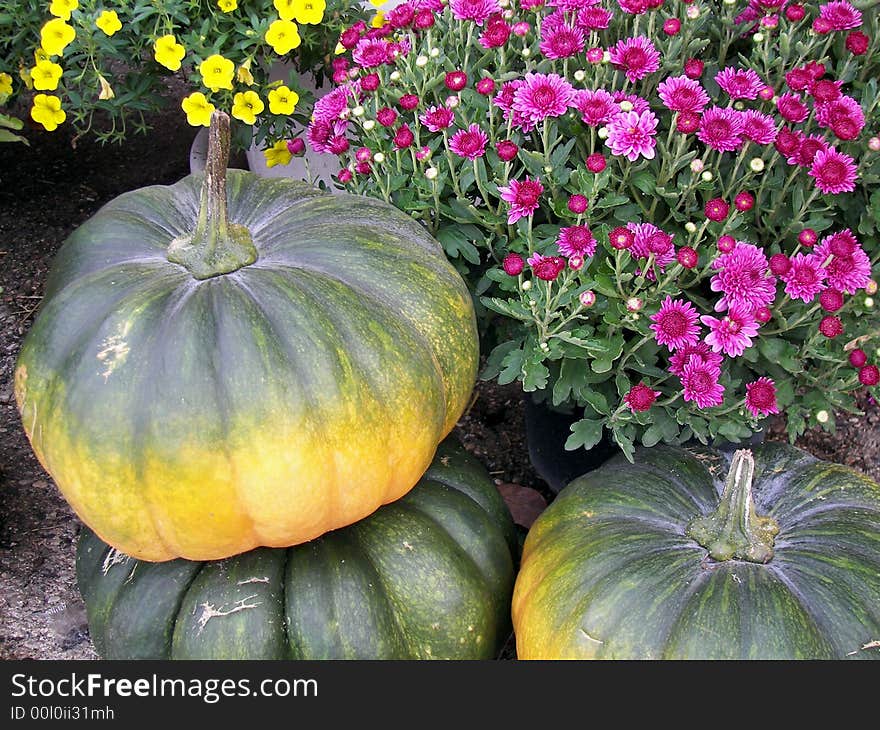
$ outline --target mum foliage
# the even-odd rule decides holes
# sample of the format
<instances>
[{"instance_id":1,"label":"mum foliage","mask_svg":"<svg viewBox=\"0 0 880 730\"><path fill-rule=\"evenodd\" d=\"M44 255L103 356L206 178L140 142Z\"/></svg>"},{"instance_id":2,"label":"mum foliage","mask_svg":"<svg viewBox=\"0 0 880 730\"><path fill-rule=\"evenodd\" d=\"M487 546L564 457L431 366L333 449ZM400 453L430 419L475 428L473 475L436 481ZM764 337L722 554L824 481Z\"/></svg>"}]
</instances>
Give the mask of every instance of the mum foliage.
<instances>
[{"instance_id":1,"label":"mum foliage","mask_svg":"<svg viewBox=\"0 0 880 730\"><path fill-rule=\"evenodd\" d=\"M484 306L484 338L494 346L482 377L513 382L558 406L584 409L566 446L591 448L607 431L629 456L636 444L747 437L768 414L784 412L792 439L816 422L833 429L835 409L855 410L854 394L876 383L878 328L875 310L880 164L878 157L878 17L845 1L808 6L781 0L724 1L602 0L407 0L374 29L360 23L342 33L333 72L337 87L317 103L308 138L315 149L340 156L339 182L351 190L383 198L412 214L442 241Z\"/></svg>"}]
</instances>

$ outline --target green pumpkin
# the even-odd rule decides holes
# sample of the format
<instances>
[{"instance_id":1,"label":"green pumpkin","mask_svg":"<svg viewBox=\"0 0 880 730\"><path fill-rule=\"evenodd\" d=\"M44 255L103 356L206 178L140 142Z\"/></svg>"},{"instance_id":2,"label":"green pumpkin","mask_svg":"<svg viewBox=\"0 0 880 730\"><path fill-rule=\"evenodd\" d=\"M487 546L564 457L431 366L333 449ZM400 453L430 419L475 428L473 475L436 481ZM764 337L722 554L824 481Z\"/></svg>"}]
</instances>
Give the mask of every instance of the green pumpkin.
<instances>
[{"instance_id":1,"label":"green pumpkin","mask_svg":"<svg viewBox=\"0 0 880 730\"><path fill-rule=\"evenodd\" d=\"M77 549L77 580L86 605L91 637L100 655L108 659L440 659L488 659L496 656L510 632L509 604L514 581L517 534L505 504L483 466L455 444L441 443L437 457L418 485L401 499L357 523L290 549L261 548L222 561L206 562L174 561L154 563L136 561L107 546L84 528Z\"/></svg>"},{"instance_id":2,"label":"green pumpkin","mask_svg":"<svg viewBox=\"0 0 880 730\"><path fill-rule=\"evenodd\" d=\"M718 659L879 659L880 647L880 486L851 469L822 461L788 445L768 444L732 455L714 451L660 447L638 450L633 465L621 457L571 483L536 521L526 539L513 601L514 628L519 658Z\"/></svg>"},{"instance_id":3,"label":"green pumpkin","mask_svg":"<svg viewBox=\"0 0 880 730\"><path fill-rule=\"evenodd\" d=\"M23 344L16 371L16 398L33 450L81 519L107 542L126 553L145 560L219 559L260 546L287 547L359 520L413 488L468 403L478 367L478 340L473 306L466 285L422 226L391 206L368 198L328 194L296 181L224 169L222 131L214 130L207 175L191 176L174 185L148 187L116 198L70 236L55 259L41 310Z\"/></svg>"}]
</instances>

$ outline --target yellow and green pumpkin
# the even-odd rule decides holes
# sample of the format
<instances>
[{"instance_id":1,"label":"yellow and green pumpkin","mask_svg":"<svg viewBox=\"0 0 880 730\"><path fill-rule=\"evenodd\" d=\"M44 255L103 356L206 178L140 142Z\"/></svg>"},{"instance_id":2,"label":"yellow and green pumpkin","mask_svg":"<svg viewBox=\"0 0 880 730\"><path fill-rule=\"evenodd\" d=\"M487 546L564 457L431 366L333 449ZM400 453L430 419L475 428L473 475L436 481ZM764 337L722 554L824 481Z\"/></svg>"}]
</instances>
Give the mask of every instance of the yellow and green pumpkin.
<instances>
[{"instance_id":1,"label":"yellow and green pumpkin","mask_svg":"<svg viewBox=\"0 0 880 730\"><path fill-rule=\"evenodd\" d=\"M260 546L292 546L354 522L409 491L429 465L437 447L465 409L477 373L478 341L472 301L463 280L445 259L441 246L407 215L369 198L328 194L289 179L268 179L226 168L228 120L213 124L207 174L124 194L107 205L68 238L54 262L41 310L24 342L16 368L15 391L22 422L36 454L81 519L109 544L132 556L150 561L219 559Z\"/></svg>"},{"instance_id":2,"label":"yellow and green pumpkin","mask_svg":"<svg viewBox=\"0 0 880 730\"><path fill-rule=\"evenodd\" d=\"M512 605L518 657L527 659L880 659L880 485L851 469L819 460L789 445L767 443L749 451L728 452L660 446L637 451L633 465L620 456L568 485L533 525L526 540Z\"/></svg>"}]
</instances>

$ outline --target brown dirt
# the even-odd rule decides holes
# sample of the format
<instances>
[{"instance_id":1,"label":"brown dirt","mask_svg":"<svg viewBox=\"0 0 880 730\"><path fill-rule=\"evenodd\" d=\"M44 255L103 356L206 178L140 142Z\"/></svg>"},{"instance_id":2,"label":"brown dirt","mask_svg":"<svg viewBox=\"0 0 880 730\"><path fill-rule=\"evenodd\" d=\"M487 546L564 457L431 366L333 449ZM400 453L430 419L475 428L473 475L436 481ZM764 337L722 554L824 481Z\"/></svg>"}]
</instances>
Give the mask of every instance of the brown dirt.
<instances>
[{"instance_id":1,"label":"brown dirt","mask_svg":"<svg viewBox=\"0 0 880 730\"><path fill-rule=\"evenodd\" d=\"M153 135L131 139L122 147L101 147L84 139L73 149L63 130L52 134L29 131L32 146L0 145L0 399L0 658L80 659L94 657L74 576L74 546L79 524L50 479L36 461L23 433L12 394L12 372L19 347L40 299L49 264L64 238L103 204L120 193L154 183L172 183L188 172L188 149L194 134L175 110L155 118ZM484 462L498 482L534 488L549 499L553 495L528 463L523 407L518 386L479 385L475 403L456 430L464 445ZM798 444L820 457L851 465L880 480L880 408L865 401L868 416L839 418L836 436L811 431ZM504 657L513 656L509 646Z\"/></svg>"}]
</instances>

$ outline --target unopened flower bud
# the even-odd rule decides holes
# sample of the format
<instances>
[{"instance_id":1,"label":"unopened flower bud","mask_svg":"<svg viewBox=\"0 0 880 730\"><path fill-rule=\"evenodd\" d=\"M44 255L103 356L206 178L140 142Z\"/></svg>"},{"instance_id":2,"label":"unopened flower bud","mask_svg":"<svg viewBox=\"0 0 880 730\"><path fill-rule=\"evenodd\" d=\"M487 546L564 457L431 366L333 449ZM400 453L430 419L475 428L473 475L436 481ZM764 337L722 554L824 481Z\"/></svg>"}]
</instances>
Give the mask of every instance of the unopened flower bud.
<instances>
[{"instance_id":1,"label":"unopened flower bud","mask_svg":"<svg viewBox=\"0 0 880 730\"><path fill-rule=\"evenodd\" d=\"M365 111L363 106L359 105L351 109L352 116L359 117L364 115Z\"/></svg>"},{"instance_id":2,"label":"unopened flower bud","mask_svg":"<svg viewBox=\"0 0 880 730\"><path fill-rule=\"evenodd\" d=\"M714 177L711 171L705 169L702 173L701 177L703 181L710 182L712 181Z\"/></svg>"},{"instance_id":3,"label":"unopened flower bud","mask_svg":"<svg viewBox=\"0 0 880 730\"><path fill-rule=\"evenodd\" d=\"M549 166L544 166L543 169L544 173L548 174L552 173L553 169L553 167L548 165Z\"/></svg>"},{"instance_id":4,"label":"unopened flower bud","mask_svg":"<svg viewBox=\"0 0 880 730\"><path fill-rule=\"evenodd\" d=\"M753 42L757 44L757 43L761 43L763 42L765 37L763 34L764 33L756 32L752 37Z\"/></svg>"},{"instance_id":5,"label":"unopened flower bud","mask_svg":"<svg viewBox=\"0 0 880 730\"><path fill-rule=\"evenodd\" d=\"M545 342L541 342L540 345L540 349L545 352L549 352L549 345Z\"/></svg>"},{"instance_id":6,"label":"unopened flower bud","mask_svg":"<svg viewBox=\"0 0 880 730\"><path fill-rule=\"evenodd\" d=\"M595 304L596 300L596 296L594 292L590 290L587 290L580 293L579 298L581 305L587 308L591 307Z\"/></svg>"},{"instance_id":7,"label":"unopened flower bud","mask_svg":"<svg viewBox=\"0 0 880 730\"><path fill-rule=\"evenodd\" d=\"M377 121L370 119L364 121L363 126L364 131L370 131L375 128L376 122Z\"/></svg>"},{"instance_id":8,"label":"unopened flower bud","mask_svg":"<svg viewBox=\"0 0 880 730\"><path fill-rule=\"evenodd\" d=\"M619 107L621 111L625 112L629 112L633 110L634 106L632 102L626 99L624 99L619 103Z\"/></svg>"},{"instance_id":9,"label":"unopened flower bud","mask_svg":"<svg viewBox=\"0 0 880 730\"><path fill-rule=\"evenodd\" d=\"M431 58L437 58L440 54L440 49L437 47L433 47L435 48L430 49L429 54Z\"/></svg>"},{"instance_id":10,"label":"unopened flower bud","mask_svg":"<svg viewBox=\"0 0 880 730\"><path fill-rule=\"evenodd\" d=\"M869 309L874 307L874 299L871 297L866 297L864 301L864 306Z\"/></svg>"},{"instance_id":11,"label":"unopened flower bud","mask_svg":"<svg viewBox=\"0 0 880 730\"><path fill-rule=\"evenodd\" d=\"M869 149L873 151L880 151L880 137L873 136L869 139L867 144Z\"/></svg>"},{"instance_id":12,"label":"unopened flower bud","mask_svg":"<svg viewBox=\"0 0 880 730\"><path fill-rule=\"evenodd\" d=\"M415 65L420 68L426 66L429 61L428 57L424 55L420 55L416 58Z\"/></svg>"},{"instance_id":13,"label":"unopened flower bud","mask_svg":"<svg viewBox=\"0 0 880 730\"><path fill-rule=\"evenodd\" d=\"M872 279L868 281L865 287L865 292L869 295L873 295L877 293L878 289L878 283Z\"/></svg>"},{"instance_id":14,"label":"unopened flower bud","mask_svg":"<svg viewBox=\"0 0 880 730\"><path fill-rule=\"evenodd\" d=\"M605 139L609 136L609 131L607 127L601 127L598 131L598 136L599 138L604 140Z\"/></svg>"},{"instance_id":15,"label":"unopened flower bud","mask_svg":"<svg viewBox=\"0 0 880 730\"><path fill-rule=\"evenodd\" d=\"M637 312L643 308L644 304L643 299L636 297L632 297L626 300L626 309L630 312Z\"/></svg>"},{"instance_id":16,"label":"unopened flower bud","mask_svg":"<svg viewBox=\"0 0 880 730\"><path fill-rule=\"evenodd\" d=\"M586 74L583 70L579 69L574 72L574 76L575 80L579 82L583 82L585 79Z\"/></svg>"},{"instance_id":17,"label":"unopened flower bud","mask_svg":"<svg viewBox=\"0 0 880 730\"><path fill-rule=\"evenodd\" d=\"M705 165L702 160L697 158L697 159L692 160L690 164L690 168L693 173L699 173L703 171Z\"/></svg>"},{"instance_id":18,"label":"unopened flower bud","mask_svg":"<svg viewBox=\"0 0 880 730\"><path fill-rule=\"evenodd\" d=\"M378 152L373 155L373 161L377 163L381 163L385 161L385 157L384 153L380 152Z\"/></svg>"},{"instance_id":19,"label":"unopened flower bud","mask_svg":"<svg viewBox=\"0 0 880 730\"><path fill-rule=\"evenodd\" d=\"M823 409L817 412L815 416L817 422L824 424L828 422L830 417L828 411Z\"/></svg>"},{"instance_id":20,"label":"unopened flower bud","mask_svg":"<svg viewBox=\"0 0 880 730\"><path fill-rule=\"evenodd\" d=\"M521 287L524 291L528 291L531 287L531 281L529 280L525 280L524 282L523 280Z\"/></svg>"},{"instance_id":21,"label":"unopened flower bud","mask_svg":"<svg viewBox=\"0 0 880 730\"><path fill-rule=\"evenodd\" d=\"M447 107L451 109L455 108L459 106L460 100L458 96L454 95L451 95L446 98L445 103Z\"/></svg>"},{"instance_id":22,"label":"unopened flower bud","mask_svg":"<svg viewBox=\"0 0 880 730\"><path fill-rule=\"evenodd\" d=\"M602 63L609 63L611 59L611 56L610 51L606 50L603 53L602 59Z\"/></svg>"},{"instance_id":23,"label":"unopened flower bud","mask_svg":"<svg viewBox=\"0 0 880 730\"><path fill-rule=\"evenodd\" d=\"M697 227L693 222L689 221L684 226L686 231L691 234L695 233L697 229Z\"/></svg>"},{"instance_id":24,"label":"unopened flower bud","mask_svg":"<svg viewBox=\"0 0 880 730\"><path fill-rule=\"evenodd\" d=\"M751 159L749 163L749 167L753 172L758 173L764 170L765 165L764 161L760 158L755 157Z\"/></svg>"},{"instance_id":25,"label":"unopened flower bud","mask_svg":"<svg viewBox=\"0 0 880 730\"><path fill-rule=\"evenodd\" d=\"M687 18L692 20L698 18L700 15L700 9L696 4L692 4L687 7L686 14Z\"/></svg>"},{"instance_id":26,"label":"unopened flower bud","mask_svg":"<svg viewBox=\"0 0 880 730\"><path fill-rule=\"evenodd\" d=\"M430 167L425 170L425 177L430 180L434 180L438 174L438 169L434 167Z\"/></svg>"}]
</instances>

